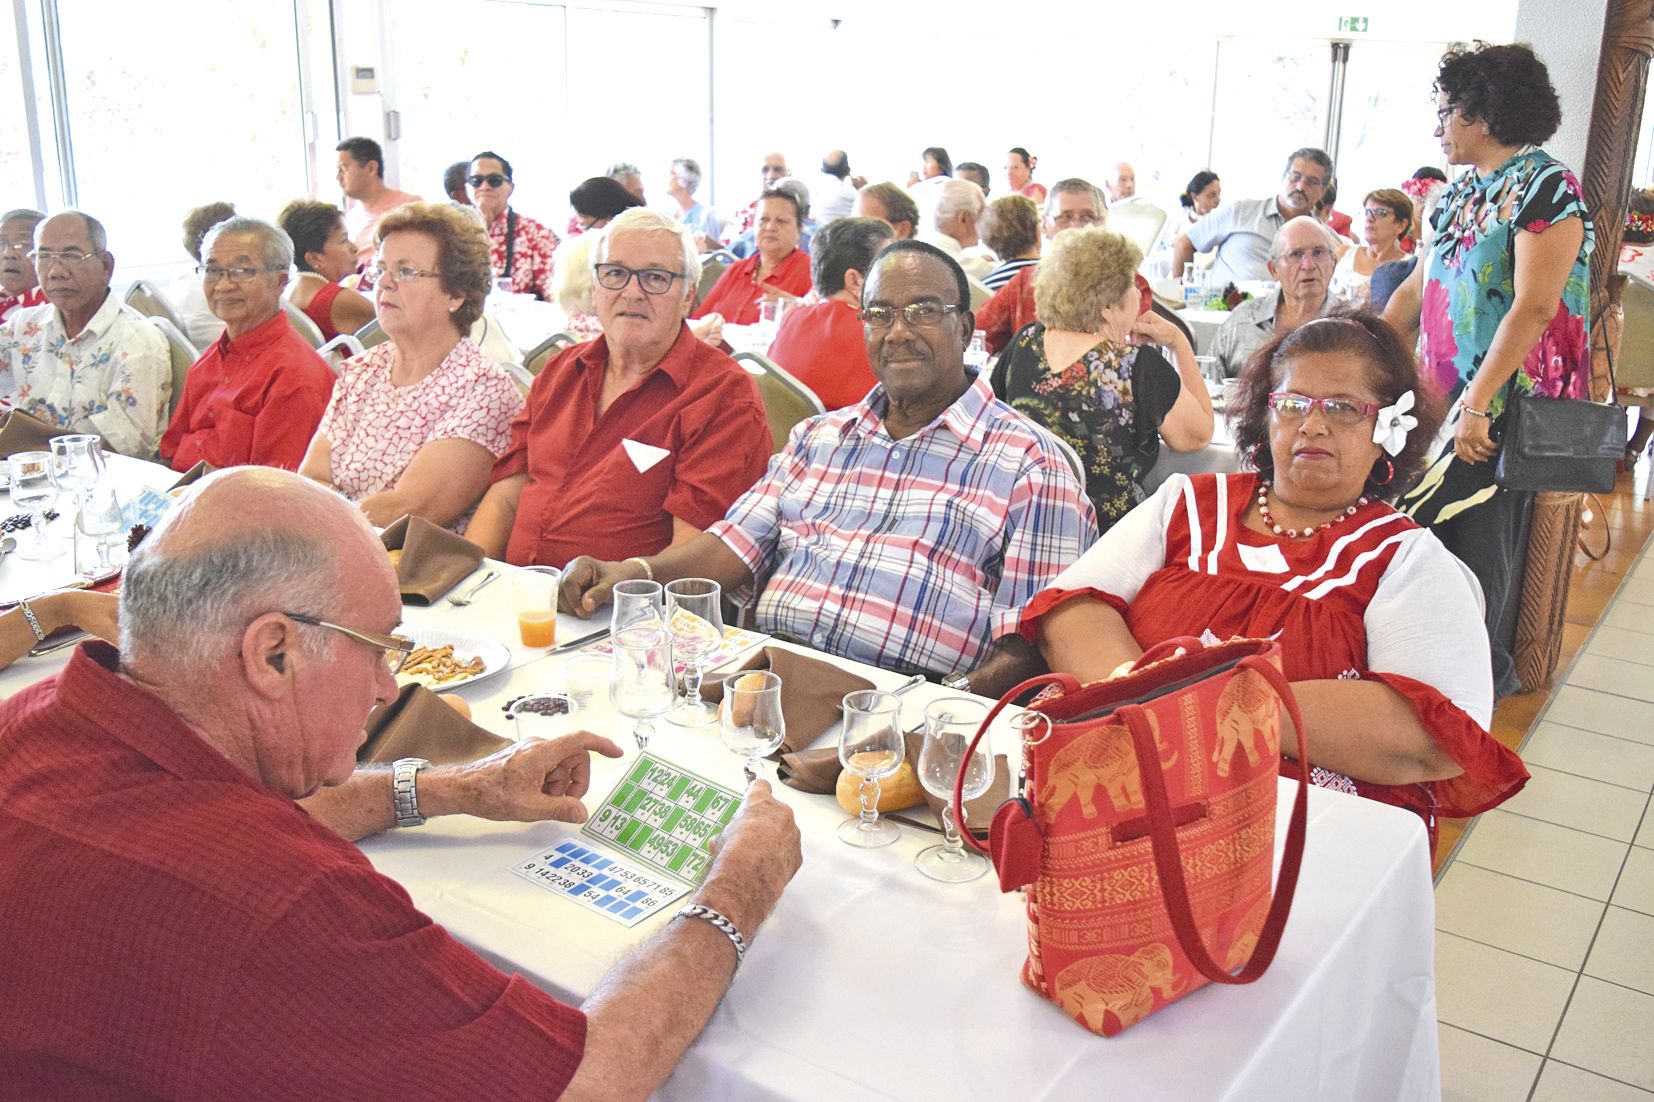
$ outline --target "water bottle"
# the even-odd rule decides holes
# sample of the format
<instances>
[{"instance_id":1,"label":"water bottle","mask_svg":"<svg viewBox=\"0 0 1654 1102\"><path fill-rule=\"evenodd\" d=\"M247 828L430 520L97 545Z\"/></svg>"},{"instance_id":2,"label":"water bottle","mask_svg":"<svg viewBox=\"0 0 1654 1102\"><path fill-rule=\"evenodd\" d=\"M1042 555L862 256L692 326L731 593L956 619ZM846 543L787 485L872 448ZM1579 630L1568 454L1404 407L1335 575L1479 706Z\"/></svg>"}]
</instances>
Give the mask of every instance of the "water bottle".
<instances>
[{"instance_id":1,"label":"water bottle","mask_svg":"<svg viewBox=\"0 0 1654 1102\"><path fill-rule=\"evenodd\" d=\"M1186 309L1199 309L1203 305L1204 291L1201 280L1196 272L1194 262L1185 263L1181 281L1183 302Z\"/></svg>"}]
</instances>

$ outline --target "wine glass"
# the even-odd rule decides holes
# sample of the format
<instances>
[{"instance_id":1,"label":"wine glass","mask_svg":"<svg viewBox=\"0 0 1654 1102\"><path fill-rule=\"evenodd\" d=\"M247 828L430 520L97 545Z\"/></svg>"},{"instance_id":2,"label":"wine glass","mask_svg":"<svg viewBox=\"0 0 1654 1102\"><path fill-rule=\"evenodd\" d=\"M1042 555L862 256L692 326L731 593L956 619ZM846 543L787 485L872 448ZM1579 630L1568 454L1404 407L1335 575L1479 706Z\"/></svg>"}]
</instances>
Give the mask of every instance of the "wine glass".
<instances>
[{"instance_id":1,"label":"wine glass","mask_svg":"<svg viewBox=\"0 0 1654 1102\"><path fill-rule=\"evenodd\" d=\"M785 723L781 703L782 680L776 673L766 671L746 673L726 681L720 715L722 739L729 750L746 758L744 773L748 784L760 778L762 759L777 750L785 740Z\"/></svg>"},{"instance_id":2,"label":"wine glass","mask_svg":"<svg viewBox=\"0 0 1654 1102\"><path fill-rule=\"evenodd\" d=\"M665 625L663 586L655 581L639 579L620 582L613 587L611 598L612 609L611 628L615 632L637 623Z\"/></svg>"},{"instance_id":3,"label":"wine glass","mask_svg":"<svg viewBox=\"0 0 1654 1102\"><path fill-rule=\"evenodd\" d=\"M668 716L682 726L707 726L718 722L718 710L702 699L700 690L707 660L722 645L724 628L721 610L722 590L717 582L706 579L690 578L670 582L665 587L668 622L671 628L674 654L684 665L685 698L674 706Z\"/></svg>"},{"instance_id":4,"label":"wine glass","mask_svg":"<svg viewBox=\"0 0 1654 1102\"><path fill-rule=\"evenodd\" d=\"M943 882L958 883L976 879L986 871L988 864L979 854L965 851L955 823L960 811L953 804L955 781L969 743L990 710L987 702L965 697L948 697L933 701L925 708L925 734L916 772L923 787L932 795L947 801L943 815L944 843L924 849L914 862L922 874ZM980 743L965 764L964 797L971 800L984 793L994 777L994 764L991 748Z\"/></svg>"},{"instance_id":5,"label":"wine glass","mask_svg":"<svg viewBox=\"0 0 1654 1102\"><path fill-rule=\"evenodd\" d=\"M57 483L52 476L53 454L46 451L27 451L14 454L7 459L11 496L14 504L31 513L30 527L34 536L23 542L16 552L22 558L36 560L52 557L53 553L46 541L44 512L58 497Z\"/></svg>"},{"instance_id":6,"label":"wine glass","mask_svg":"<svg viewBox=\"0 0 1654 1102\"><path fill-rule=\"evenodd\" d=\"M108 540L124 530L123 510L113 487L93 485L87 492L78 512L76 523L80 532L94 539L99 559L96 574L100 577L108 574L112 569L109 554Z\"/></svg>"},{"instance_id":7,"label":"wine glass","mask_svg":"<svg viewBox=\"0 0 1654 1102\"><path fill-rule=\"evenodd\" d=\"M839 737L838 752L842 767L863 778L860 789L861 811L859 817L848 818L836 829L840 841L863 848L877 848L894 842L901 832L894 824L878 817L879 778L893 774L905 758L905 741L900 726L901 699L892 693L873 690L859 690L847 694L842 701L843 719Z\"/></svg>"},{"instance_id":8,"label":"wine glass","mask_svg":"<svg viewBox=\"0 0 1654 1102\"><path fill-rule=\"evenodd\" d=\"M640 749L646 749L654 728L653 721L667 712L675 695L672 656L672 636L662 626L634 625L613 634L613 658L615 675L610 684L611 701L620 713L635 720L634 736Z\"/></svg>"},{"instance_id":9,"label":"wine glass","mask_svg":"<svg viewBox=\"0 0 1654 1102\"><path fill-rule=\"evenodd\" d=\"M101 480L106 465L101 443L101 437L95 434L73 434L53 437L48 443L52 456L52 478L60 490L74 495L78 504L84 504L86 490Z\"/></svg>"}]
</instances>

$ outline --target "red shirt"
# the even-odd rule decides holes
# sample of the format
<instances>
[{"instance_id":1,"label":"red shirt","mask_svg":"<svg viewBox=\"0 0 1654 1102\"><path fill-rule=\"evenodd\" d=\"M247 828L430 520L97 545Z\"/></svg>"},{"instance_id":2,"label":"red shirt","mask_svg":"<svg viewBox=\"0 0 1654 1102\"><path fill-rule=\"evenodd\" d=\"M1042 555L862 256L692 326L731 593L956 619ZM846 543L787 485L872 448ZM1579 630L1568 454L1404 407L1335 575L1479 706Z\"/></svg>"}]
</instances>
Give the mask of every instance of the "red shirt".
<instances>
[{"instance_id":1,"label":"red shirt","mask_svg":"<svg viewBox=\"0 0 1654 1102\"><path fill-rule=\"evenodd\" d=\"M402 887L375 871L360 851L291 802L266 790L207 743L159 699L114 671L119 656L107 643L82 645L61 674L29 687L0 706L0 1033L0 1093L11 1099L551 1098L567 1086L585 1050L584 1014L482 961L416 910Z\"/></svg>"},{"instance_id":2,"label":"red shirt","mask_svg":"<svg viewBox=\"0 0 1654 1102\"><path fill-rule=\"evenodd\" d=\"M511 277L513 293L528 294L547 301L551 299L551 283L555 252L560 241L550 228L539 222L516 213L508 207L489 229L491 268L496 277ZM510 271L505 270L509 242L512 256ZM515 214L515 233L511 232L508 223Z\"/></svg>"},{"instance_id":3,"label":"red shirt","mask_svg":"<svg viewBox=\"0 0 1654 1102\"><path fill-rule=\"evenodd\" d=\"M807 306L794 306L787 311L777 335L768 352L768 357L812 390L828 411L858 404L877 382L867 359L865 335L855 306L833 299Z\"/></svg>"},{"instance_id":4,"label":"red shirt","mask_svg":"<svg viewBox=\"0 0 1654 1102\"><path fill-rule=\"evenodd\" d=\"M976 328L985 332L985 346L991 355L1007 345L1014 334L1037 319L1034 292L1034 284L1039 265L1022 268L989 299L975 314ZM1133 277L1141 298L1140 313L1149 311L1153 305L1152 290L1144 277L1138 273Z\"/></svg>"},{"instance_id":5,"label":"red shirt","mask_svg":"<svg viewBox=\"0 0 1654 1102\"><path fill-rule=\"evenodd\" d=\"M13 296L0 293L0 320L3 320L16 309L25 308L41 305L48 301L42 288L37 286L24 291L21 295Z\"/></svg>"},{"instance_id":6,"label":"red shirt","mask_svg":"<svg viewBox=\"0 0 1654 1102\"><path fill-rule=\"evenodd\" d=\"M719 313L729 323L744 325L756 323L759 319L758 307L764 286L777 287L795 296L803 296L811 290L809 255L802 249L796 249L777 265L774 271L761 283L756 278L762 260L761 254L755 253L727 268L693 313L691 317L700 318L711 312Z\"/></svg>"},{"instance_id":7,"label":"red shirt","mask_svg":"<svg viewBox=\"0 0 1654 1102\"><path fill-rule=\"evenodd\" d=\"M660 552L671 543L674 516L702 530L723 517L729 506L764 473L773 443L756 385L738 363L696 338L684 324L676 341L652 374L597 413L609 355L603 337L563 350L537 376L523 410L512 423L510 448L494 466L494 481L527 472L529 480L520 498L506 554L508 563L562 566L580 553L611 561Z\"/></svg>"},{"instance_id":8,"label":"red shirt","mask_svg":"<svg viewBox=\"0 0 1654 1102\"><path fill-rule=\"evenodd\" d=\"M158 446L162 458L180 472L203 460L216 467L253 464L297 470L333 391L334 372L293 328L281 312L233 342L225 332L187 371L182 399Z\"/></svg>"}]
</instances>

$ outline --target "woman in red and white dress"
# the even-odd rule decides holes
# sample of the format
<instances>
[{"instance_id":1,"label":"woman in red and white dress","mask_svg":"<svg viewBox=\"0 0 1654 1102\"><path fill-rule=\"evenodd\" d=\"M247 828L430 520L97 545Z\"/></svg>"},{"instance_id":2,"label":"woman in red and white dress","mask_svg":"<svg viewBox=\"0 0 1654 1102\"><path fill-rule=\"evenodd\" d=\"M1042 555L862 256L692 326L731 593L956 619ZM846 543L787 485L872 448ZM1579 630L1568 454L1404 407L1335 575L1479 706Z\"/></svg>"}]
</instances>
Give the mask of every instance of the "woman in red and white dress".
<instances>
[{"instance_id":1,"label":"woman in red and white dress","mask_svg":"<svg viewBox=\"0 0 1654 1102\"><path fill-rule=\"evenodd\" d=\"M1279 638L1286 674L1301 704L1315 783L1411 809L1425 818L1434 844L1436 816L1468 818L1511 797L1528 779L1519 757L1488 735L1493 702L1490 659L1477 583L1431 533L1378 499L1417 475L1441 417L1407 347L1374 315L1362 313L1318 319L1265 346L1248 365L1233 412L1237 445L1248 450L1255 474L1175 476L1125 517L1025 609L1020 628L1053 668L1089 681L1105 678L1157 642L1177 636ZM1296 755L1297 735L1283 715L1282 754Z\"/></svg>"}]
</instances>

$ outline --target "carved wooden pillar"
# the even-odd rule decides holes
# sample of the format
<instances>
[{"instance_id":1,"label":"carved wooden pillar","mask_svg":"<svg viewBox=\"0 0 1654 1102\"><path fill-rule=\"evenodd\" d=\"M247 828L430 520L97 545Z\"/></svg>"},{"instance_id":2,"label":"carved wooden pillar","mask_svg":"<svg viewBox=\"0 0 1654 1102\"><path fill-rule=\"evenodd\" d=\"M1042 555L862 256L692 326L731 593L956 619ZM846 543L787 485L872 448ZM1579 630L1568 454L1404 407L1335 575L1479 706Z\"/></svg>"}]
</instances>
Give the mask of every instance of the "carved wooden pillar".
<instances>
[{"instance_id":1,"label":"carved wooden pillar","mask_svg":"<svg viewBox=\"0 0 1654 1102\"><path fill-rule=\"evenodd\" d=\"M1654 0L1609 0L1581 184L1595 229L1596 243L1590 266L1592 320L1607 307L1606 278L1617 270L1623 226L1654 45ZM1525 688L1531 691L1547 685L1558 661L1578 525L1579 495L1540 494L1536 502L1525 572L1515 651L1516 668Z\"/></svg>"}]
</instances>

